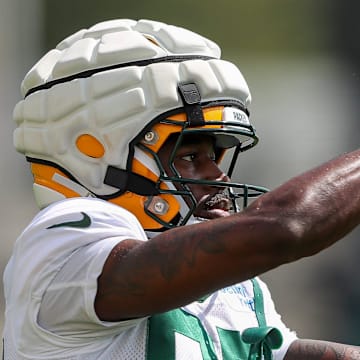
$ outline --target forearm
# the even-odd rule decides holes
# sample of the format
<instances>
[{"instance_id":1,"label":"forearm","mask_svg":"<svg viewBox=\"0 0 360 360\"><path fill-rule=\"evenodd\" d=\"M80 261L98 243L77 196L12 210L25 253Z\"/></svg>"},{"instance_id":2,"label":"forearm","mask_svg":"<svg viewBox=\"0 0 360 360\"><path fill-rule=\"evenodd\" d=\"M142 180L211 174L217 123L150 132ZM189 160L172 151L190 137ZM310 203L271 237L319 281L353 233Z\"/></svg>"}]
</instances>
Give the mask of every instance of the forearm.
<instances>
[{"instance_id":1,"label":"forearm","mask_svg":"<svg viewBox=\"0 0 360 360\"><path fill-rule=\"evenodd\" d=\"M285 360L354 360L360 360L360 347L330 342L323 341L311 340L299 339L294 342L289 348L284 359Z\"/></svg>"},{"instance_id":2,"label":"forearm","mask_svg":"<svg viewBox=\"0 0 360 360\"><path fill-rule=\"evenodd\" d=\"M339 157L299 176L295 177L276 189L258 199L250 210L254 212L258 212L281 217L284 225L295 240L296 252L301 256L311 255L329 246L341 238L360 223L360 149Z\"/></svg>"}]
</instances>

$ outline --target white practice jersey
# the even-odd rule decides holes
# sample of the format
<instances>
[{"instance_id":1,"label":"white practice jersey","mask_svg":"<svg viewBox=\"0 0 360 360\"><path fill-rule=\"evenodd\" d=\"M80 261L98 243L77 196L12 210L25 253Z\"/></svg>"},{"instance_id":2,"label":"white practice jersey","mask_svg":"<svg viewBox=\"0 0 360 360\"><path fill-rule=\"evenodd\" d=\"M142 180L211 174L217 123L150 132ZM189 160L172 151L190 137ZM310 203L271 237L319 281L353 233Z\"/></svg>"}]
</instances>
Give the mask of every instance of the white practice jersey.
<instances>
[{"instance_id":1,"label":"white practice jersey","mask_svg":"<svg viewBox=\"0 0 360 360\"><path fill-rule=\"evenodd\" d=\"M97 317L94 307L94 301L97 289L97 279L109 254L115 245L125 239L136 239L147 241L146 235L140 224L132 214L120 207L99 199L87 198L75 198L61 201L51 205L39 213L16 241L13 253L4 272L4 283L6 306L4 333L4 351L6 360L40 359L77 360L224 360L247 359L250 345L244 343L241 336L245 329L258 327L262 320L268 326L277 328L281 333L283 340L281 347L273 351L274 359L279 360L283 358L289 345L297 337L283 323L277 313L266 285L259 279L249 280L218 291L181 308L151 317L117 322L104 322ZM257 295L263 304L263 314L259 316L256 299Z\"/></svg>"}]
</instances>

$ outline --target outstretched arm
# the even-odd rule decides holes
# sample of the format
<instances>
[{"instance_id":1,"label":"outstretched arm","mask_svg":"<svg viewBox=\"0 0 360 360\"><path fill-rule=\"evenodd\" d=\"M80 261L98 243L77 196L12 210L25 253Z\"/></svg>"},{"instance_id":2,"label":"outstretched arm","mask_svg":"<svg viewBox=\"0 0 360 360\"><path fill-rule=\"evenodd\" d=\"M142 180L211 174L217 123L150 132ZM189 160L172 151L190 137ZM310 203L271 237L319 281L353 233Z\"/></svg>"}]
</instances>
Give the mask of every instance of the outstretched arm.
<instances>
[{"instance_id":1,"label":"outstretched arm","mask_svg":"<svg viewBox=\"0 0 360 360\"><path fill-rule=\"evenodd\" d=\"M293 342L289 348L284 359L285 360L360 360L360 347L340 344L331 342L304 339L300 339Z\"/></svg>"},{"instance_id":2,"label":"outstretched arm","mask_svg":"<svg viewBox=\"0 0 360 360\"><path fill-rule=\"evenodd\" d=\"M191 302L206 294L228 285L248 279L278 266L316 253L336 242L360 223L360 150L342 156L290 180L276 189L262 196L241 213L227 217L169 230L146 242L129 239L117 245L108 258L98 282L98 291L95 303L95 307L99 317L105 320L115 320L137 317L165 311Z\"/></svg>"}]
</instances>

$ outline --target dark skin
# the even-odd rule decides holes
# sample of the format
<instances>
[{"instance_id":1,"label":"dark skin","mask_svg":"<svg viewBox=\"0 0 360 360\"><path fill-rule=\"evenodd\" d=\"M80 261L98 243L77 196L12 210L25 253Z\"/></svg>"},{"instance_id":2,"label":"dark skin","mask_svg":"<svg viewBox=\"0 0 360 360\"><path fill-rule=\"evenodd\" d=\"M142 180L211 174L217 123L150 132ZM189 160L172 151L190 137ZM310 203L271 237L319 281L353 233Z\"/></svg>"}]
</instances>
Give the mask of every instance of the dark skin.
<instances>
[{"instance_id":1,"label":"dark skin","mask_svg":"<svg viewBox=\"0 0 360 360\"><path fill-rule=\"evenodd\" d=\"M107 260L98 281L98 289L95 305L96 312L102 320L113 321L144 316L159 313L185 305L209 293L232 284L246 280L283 264L313 255L335 243L360 223L360 149L337 158L290 180L276 189L260 197L240 213L229 215L223 200L210 209L200 205L197 210L198 215L213 220L169 230L146 242L134 239L124 240L114 248ZM227 180L215 161L212 141L207 137L181 146L175 157L174 164L182 176L196 179ZM299 339L292 343L285 356L285 360L336 360L360 359L360 347L321 341ZM207 186L191 185L191 189L197 201L201 204L207 195L217 193L219 189ZM158 153L168 173L167 161L173 144L167 142Z\"/></svg>"}]
</instances>

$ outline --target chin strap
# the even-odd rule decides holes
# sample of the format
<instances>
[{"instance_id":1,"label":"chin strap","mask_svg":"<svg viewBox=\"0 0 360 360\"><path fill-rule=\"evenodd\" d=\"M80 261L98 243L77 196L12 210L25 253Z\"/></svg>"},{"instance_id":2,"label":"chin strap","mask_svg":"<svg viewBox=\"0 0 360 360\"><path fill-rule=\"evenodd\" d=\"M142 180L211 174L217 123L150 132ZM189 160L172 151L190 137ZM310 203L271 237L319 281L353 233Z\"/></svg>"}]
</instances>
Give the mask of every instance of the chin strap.
<instances>
[{"instance_id":1,"label":"chin strap","mask_svg":"<svg viewBox=\"0 0 360 360\"><path fill-rule=\"evenodd\" d=\"M104 184L109 185L118 189L122 192L129 191L135 193L139 195L146 196L158 195L159 192L156 186L156 183L142 176L127 170L120 169L114 166L109 165L106 171L104 180ZM134 151L134 158L141 163L155 175L159 176L159 170L154 160L150 157L142 150L139 147L135 146Z\"/></svg>"},{"instance_id":2,"label":"chin strap","mask_svg":"<svg viewBox=\"0 0 360 360\"><path fill-rule=\"evenodd\" d=\"M155 183L140 175L121 169L115 167L110 165L107 169L104 180L104 184L117 188L123 192L128 191L141 195L145 196L158 195L159 193Z\"/></svg>"}]
</instances>

